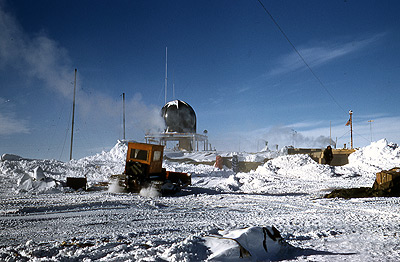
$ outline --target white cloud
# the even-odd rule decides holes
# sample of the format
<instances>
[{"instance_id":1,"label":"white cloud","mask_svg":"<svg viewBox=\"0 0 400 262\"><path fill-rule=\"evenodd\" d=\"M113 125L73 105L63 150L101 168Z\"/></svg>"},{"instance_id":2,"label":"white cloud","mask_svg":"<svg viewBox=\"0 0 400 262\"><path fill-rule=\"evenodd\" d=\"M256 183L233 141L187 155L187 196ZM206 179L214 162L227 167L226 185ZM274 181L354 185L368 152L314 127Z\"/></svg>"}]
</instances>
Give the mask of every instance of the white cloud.
<instances>
[{"instance_id":1,"label":"white cloud","mask_svg":"<svg viewBox=\"0 0 400 262\"><path fill-rule=\"evenodd\" d=\"M77 95L77 106L81 113L81 117L87 119L87 121L104 122L105 120L110 118L115 119L119 119L122 114L122 99L120 100L113 99L112 97L100 92L91 92L90 95L80 91ZM126 126L132 126L134 129L139 130L143 133L150 131L164 130L164 121L161 115L160 108L150 104L146 104L142 99L141 94L137 94L131 98L127 98L125 103L126 119Z\"/></svg>"},{"instance_id":2,"label":"white cloud","mask_svg":"<svg viewBox=\"0 0 400 262\"><path fill-rule=\"evenodd\" d=\"M38 35L31 37L25 33L13 16L5 12L0 4L0 68L3 69L8 67L12 67L27 76L35 78L44 82L46 87L66 97L71 97L72 92L71 81L73 78L73 69L65 49L59 46L57 42L44 35Z\"/></svg>"},{"instance_id":3,"label":"white cloud","mask_svg":"<svg viewBox=\"0 0 400 262\"><path fill-rule=\"evenodd\" d=\"M9 135L19 133L17 134L25 133L29 133L30 131L27 124L27 121L16 117L12 110L13 106L10 101L0 97L0 135Z\"/></svg>"},{"instance_id":4,"label":"white cloud","mask_svg":"<svg viewBox=\"0 0 400 262\"><path fill-rule=\"evenodd\" d=\"M298 48L299 52L308 64L312 67L316 67L327 63L333 60L358 51L364 48L381 39L385 35L384 33L378 34L362 39L347 42L339 43L322 43L317 45L311 46L305 46ZM284 55L280 57L275 68L268 72L268 75L271 76L291 72L303 68L305 69L306 67L304 63L295 51L294 51L289 54Z\"/></svg>"},{"instance_id":5,"label":"white cloud","mask_svg":"<svg viewBox=\"0 0 400 262\"><path fill-rule=\"evenodd\" d=\"M330 129L329 122L317 121L313 124L309 122L300 122L287 125L281 125L271 126L250 131L240 131L227 133L214 142L214 146L219 150L229 150L236 151L238 150L252 152L262 149L266 140L271 149L275 149L275 145L279 145L279 148L286 146L292 145L296 147L311 148L324 148L329 144L331 131L332 144L337 141L337 146L341 148L345 145L350 148L350 126L345 126L347 119L341 121L332 121L331 130ZM377 141L384 138L391 142L400 144L400 116L372 118L375 121L370 124L368 121L372 116L365 116L365 119L358 120L353 123L353 139L354 147L363 147L369 145L371 141Z\"/></svg>"},{"instance_id":6,"label":"white cloud","mask_svg":"<svg viewBox=\"0 0 400 262\"><path fill-rule=\"evenodd\" d=\"M25 133L29 133L29 129L25 120L18 119L11 115L0 112L0 135L8 135L15 134L20 133L18 134Z\"/></svg>"},{"instance_id":7,"label":"white cloud","mask_svg":"<svg viewBox=\"0 0 400 262\"><path fill-rule=\"evenodd\" d=\"M216 144L217 149L226 150L239 150L243 151L254 152L262 149L267 141L269 148L274 149L277 144L281 148L285 146L291 146L309 148L323 148L329 144L329 136L325 136L320 134L306 134L301 131L293 129L293 125L287 126L277 126L279 125L257 129L252 131L236 132L227 133L224 137L219 139Z\"/></svg>"},{"instance_id":8,"label":"white cloud","mask_svg":"<svg viewBox=\"0 0 400 262\"><path fill-rule=\"evenodd\" d=\"M353 124L353 142L355 147L362 147L368 145L371 141L376 141L384 138L391 142L400 143L399 135L400 131L400 117L396 116L390 117L381 117L373 118L374 122L370 123L367 121L372 118L366 116L365 119L356 120ZM349 147L350 139L350 126L345 126L346 120L341 122L336 122L331 126L332 140L338 140L338 146L342 147L346 143ZM306 136L312 137L316 137L322 134L322 135L329 136L330 131L329 126L329 122L325 127L319 126L315 128L302 129L301 133Z\"/></svg>"},{"instance_id":9,"label":"white cloud","mask_svg":"<svg viewBox=\"0 0 400 262\"><path fill-rule=\"evenodd\" d=\"M62 99L67 99L72 101L73 92L74 68L68 55L67 50L58 43L46 35L39 34L32 37L24 31L13 16L4 11L0 1L0 71L11 67L29 78L40 80L46 88L61 96ZM96 90L80 89L79 73L78 71L77 88L77 108L81 116L92 123L99 122L107 122L106 119L115 118L121 113L121 103L114 98L106 94ZM140 97L136 97L127 101L127 121L134 122L135 127L145 130L149 130L158 129L163 127L163 120L160 115L160 110L153 108L153 106L144 104ZM12 118L3 114L1 120L8 124L8 128L2 127L4 133L10 133L14 130L27 131L25 127L26 123Z\"/></svg>"}]
</instances>

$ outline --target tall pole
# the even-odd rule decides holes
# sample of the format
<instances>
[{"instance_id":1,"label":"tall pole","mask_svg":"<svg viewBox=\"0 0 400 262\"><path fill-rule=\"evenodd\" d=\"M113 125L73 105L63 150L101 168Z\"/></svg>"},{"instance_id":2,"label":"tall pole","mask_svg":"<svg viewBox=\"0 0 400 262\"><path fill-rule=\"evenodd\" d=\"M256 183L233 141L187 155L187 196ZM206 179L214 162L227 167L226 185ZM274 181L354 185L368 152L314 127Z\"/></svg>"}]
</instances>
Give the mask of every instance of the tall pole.
<instances>
[{"instance_id":1,"label":"tall pole","mask_svg":"<svg viewBox=\"0 0 400 262\"><path fill-rule=\"evenodd\" d=\"M351 109L349 112L350 116L350 120L351 136L351 149L353 149L353 127L352 123L353 123L352 119L352 115L353 113Z\"/></svg>"},{"instance_id":2,"label":"tall pole","mask_svg":"<svg viewBox=\"0 0 400 262\"><path fill-rule=\"evenodd\" d=\"M173 71L173 100L175 100L175 83L174 70Z\"/></svg>"},{"instance_id":3,"label":"tall pole","mask_svg":"<svg viewBox=\"0 0 400 262\"><path fill-rule=\"evenodd\" d=\"M72 160L72 156L73 142L74 123L75 106L75 102L76 86L76 79L77 69L75 69L74 82L74 86L73 99L73 103L72 120L71 137L70 154L70 160Z\"/></svg>"},{"instance_id":4,"label":"tall pole","mask_svg":"<svg viewBox=\"0 0 400 262\"><path fill-rule=\"evenodd\" d=\"M126 139L125 134L125 93L121 94L123 95L123 140L124 140Z\"/></svg>"},{"instance_id":5,"label":"tall pole","mask_svg":"<svg viewBox=\"0 0 400 262\"><path fill-rule=\"evenodd\" d=\"M293 134L292 132L293 140L293 148L295 148L295 137L297 133L297 130L296 132L293 128L292 130Z\"/></svg>"},{"instance_id":6,"label":"tall pole","mask_svg":"<svg viewBox=\"0 0 400 262\"><path fill-rule=\"evenodd\" d=\"M371 143L373 139L372 138L372 122L374 122L374 120L368 120L368 121L370 124L370 135L371 139L370 137Z\"/></svg>"},{"instance_id":7,"label":"tall pole","mask_svg":"<svg viewBox=\"0 0 400 262\"><path fill-rule=\"evenodd\" d=\"M166 48L166 57L165 72L165 105L167 102L167 46Z\"/></svg>"},{"instance_id":8,"label":"tall pole","mask_svg":"<svg viewBox=\"0 0 400 262\"><path fill-rule=\"evenodd\" d=\"M332 138L331 133L331 120L330 123L330 139L329 144L331 145Z\"/></svg>"}]
</instances>

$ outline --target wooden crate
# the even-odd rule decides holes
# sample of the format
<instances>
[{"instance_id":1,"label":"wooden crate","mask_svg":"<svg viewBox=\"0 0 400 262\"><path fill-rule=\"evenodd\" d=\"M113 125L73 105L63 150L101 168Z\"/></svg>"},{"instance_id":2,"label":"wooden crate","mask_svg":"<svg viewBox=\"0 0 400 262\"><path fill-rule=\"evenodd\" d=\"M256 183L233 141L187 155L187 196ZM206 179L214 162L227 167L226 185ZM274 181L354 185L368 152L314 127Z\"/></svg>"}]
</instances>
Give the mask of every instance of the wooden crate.
<instances>
[{"instance_id":1,"label":"wooden crate","mask_svg":"<svg viewBox=\"0 0 400 262\"><path fill-rule=\"evenodd\" d=\"M389 182L398 177L400 177L400 168L397 167L390 170L387 170L379 172L376 175L376 181L378 184L379 185Z\"/></svg>"}]
</instances>

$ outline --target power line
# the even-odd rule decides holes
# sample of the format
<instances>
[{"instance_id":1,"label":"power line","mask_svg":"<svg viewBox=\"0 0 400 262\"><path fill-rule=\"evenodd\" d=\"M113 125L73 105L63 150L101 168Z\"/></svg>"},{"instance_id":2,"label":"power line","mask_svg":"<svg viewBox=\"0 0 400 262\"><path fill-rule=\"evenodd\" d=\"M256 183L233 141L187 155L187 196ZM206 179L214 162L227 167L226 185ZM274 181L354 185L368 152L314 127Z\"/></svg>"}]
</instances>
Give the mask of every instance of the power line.
<instances>
[{"instance_id":1,"label":"power line","mask_svg":"<svg viewBox=\"0 0 400 262\"><path fill-rule=\"evenodd\" d=\"M370 142L372 142L367 139L367 138L360 134L354 131L353 130L354 133L365 140L365 141Z\"/></svg>"},{"instance_id":2,"label":"power line","mask_svg":"<svg viewBox=\"0 0 400 262\"><path fill-rule=\"evenodd\" d=\"M261 1L262 0L258 0L258 1L264 10L268 15L287 41L303 62L318 82L324 89L331 98L336 104L338 107L342 109L345 113L347 112L337 101L334 97L321 80L312 69L301 54L297 49L277 22Z\"/></svg>"}]
</instances>

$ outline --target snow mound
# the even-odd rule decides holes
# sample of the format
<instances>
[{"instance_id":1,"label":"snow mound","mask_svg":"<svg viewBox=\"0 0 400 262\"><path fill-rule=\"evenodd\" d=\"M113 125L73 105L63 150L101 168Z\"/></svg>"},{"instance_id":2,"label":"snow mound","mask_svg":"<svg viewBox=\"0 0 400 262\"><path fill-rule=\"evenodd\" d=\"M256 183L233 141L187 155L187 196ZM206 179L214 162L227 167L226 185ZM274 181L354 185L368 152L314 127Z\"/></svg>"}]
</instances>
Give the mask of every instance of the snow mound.
<instances>
[{"instance_id":1,"label":"snow mound","mask_svg":"<svg viewBox=\"0 0 400 262\"><path fill-rule=\"evenodd\" d=\"M46 177L42 168L41 167L37 167L30 173L26 173L18 180L17 187L17 192L36 192L40 193L63 190L62 189L62 187L60 183L52 178L48 177Z\"/></svg>"},{"instance_id":2,"label":"snow mound","mask_svg":"<svg viewBox=\"0 0 400 262\"><path fill-rule=\"evenodd\" d=\"M205 236L205 244L211 252L211 254L208 259L214 261L235 261L242 259L249 261L262 261L279 259L283 255L284 255L290 246L284 242L278 230L274 227L255 227L257 226L229 231L220 231L215 235Z\"/></svg>"},{"instance_id":3,"label":"snow mound","mask_svg":"<svg viewBox=\"0 0 400 262\"><path fill-rule=\"evenodd\" d=\"M272 194L304 194L317 193L323 189L343 187L343 179L347 178L346 187L372 186L376 172L400 166L400 149L395 143L389 143L384 139L372 143L368 146L360 149L349 156L349 164L339 167L334 167L318 164L307 155L300 154L296 155L280 155L259 166L255 171L235 174L231 169L225 168L220 170L210 165L196 164L192 162L214 161L216 156L217 152L198 152L188 153L166 152L170 157L175 159L179 158L183 161L177 161L165 159L163 165L167 170L191 173L193 187L206 189L198 192L212 192L206 190L215 190L215 192L233 192ZM112 149L95 155L64 163L56 160L41 160L25 159L19 156L4 154L0 163L0 175L5 179L14 181L14 186L18 179L31 172L29 180L26 176L24 187L16 189L22 191L29 191L35 188L40 190L53 187L49 184L44 186L37 186L38 182L44 177L46 181L51 178L58 181L65 181L66 177L87 177L89 187L98 182L109 181L110 175L121 174L124 170L127 148L127 141L118 141ZM235 154L239 156L240 161L258 161L269 156L265 152L256 154L228 152L222 153L217 154L228 157ZM111 192L121 192L120 188L116 188ZM36 169L39 165L42 169Z\"/></svg>"},{"instance_id":4,"label":"snow mound","mask_svg":"<svg viewBox=\"0 0 400 262\"><path fill-rule=\"evenodd\" d=\"M367 146L358 150L349 156L349 163L351 166L355 166L372 167L375 171L386 170L399 166L400 166L400 148L397 144L393 143L389 143L386 139L381 139L381 140L374 142Z\"/></svg>"},{"instance_id":5,"label":"snow mound","mask_svg":"<svg viewBox=\"0 0 400 262\"><path fill-rule=\"evenodd\" d=\"M11 154L3 154L0 159L2 161L18 161L23 159L22 157L17 155Z\"/></svg>"},{"instance_id":6,"label":"snow mound","mask_svg":"<svg viewBox=\"0 0 400 262\"><path fill-rule=\"evenodd\" d=\"M274 159L268 161L263 165L259 166L256 170L248 173L240 173L232 175L222 184L219 186L225 190L239 191L249 193L275 193L288 192L292 193L309 192L309 184L303 182L308 181L315 183L329 179L335 176L334 168L326 165L321 165L317 163L307 155L297 154L299 155L290 155L280 156ZM290 184L292 188L287 187Z\"/></svg>"},{"instance_id":7,"label":"snow mound","mask_svg":"<svg viewBox=\"0 0 400 262\"><path fill-rule=\"evenodd\" d=\"M126 155L128 147L128 141L124 141L118 140L116 145L109 151L102 151L102 152L92 156L85 157L76 161L79 163L88 162L125 162L126 158Z\"/></svg>"}]
</instances>

